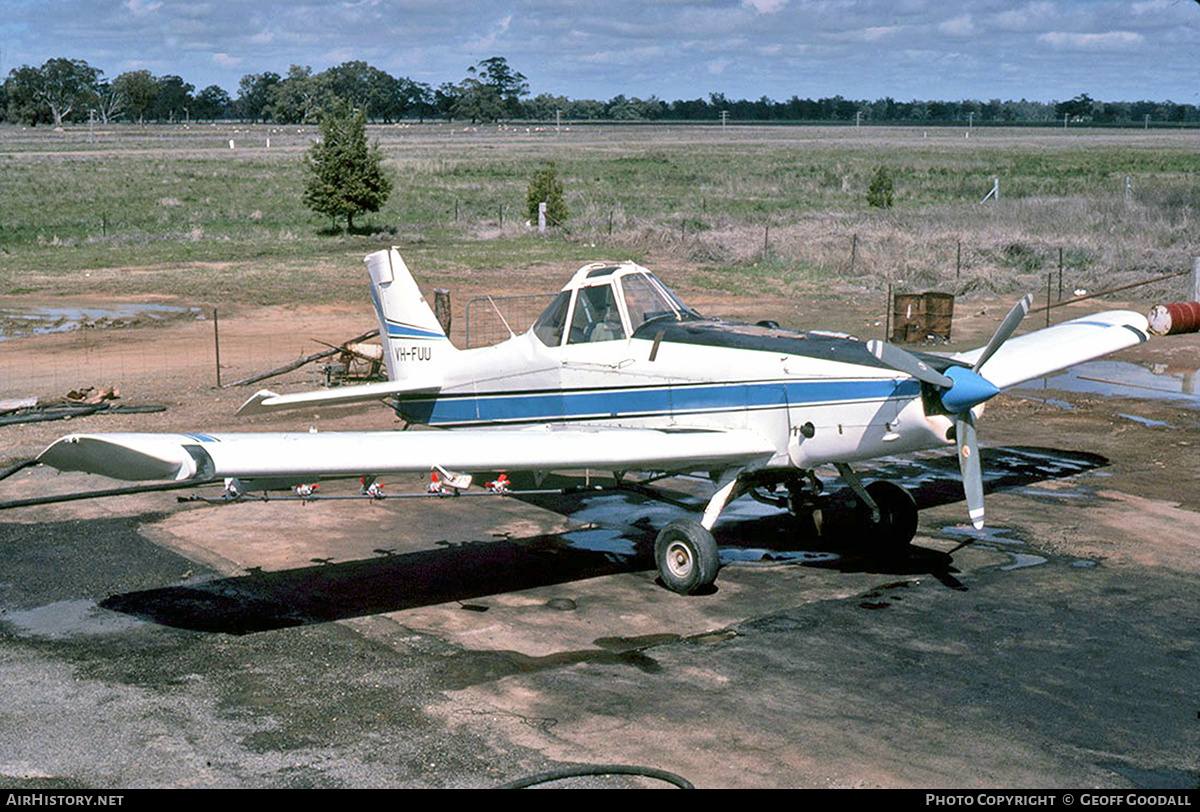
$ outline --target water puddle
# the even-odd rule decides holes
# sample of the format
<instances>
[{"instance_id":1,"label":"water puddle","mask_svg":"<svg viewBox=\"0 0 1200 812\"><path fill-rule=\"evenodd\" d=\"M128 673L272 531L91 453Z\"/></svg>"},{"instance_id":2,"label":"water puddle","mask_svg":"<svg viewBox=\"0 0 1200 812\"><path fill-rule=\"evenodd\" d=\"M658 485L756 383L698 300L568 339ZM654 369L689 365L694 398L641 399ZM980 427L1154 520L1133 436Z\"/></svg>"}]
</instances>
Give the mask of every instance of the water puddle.
<instances>
[{"instance_id":1,"label":"water puddle","mask_svg":"<svg viewBox=\"0 0 1200 812\"><path fill-rule=\"evenodd\" d=\"M1195 790L1199 778L1196 771L1186 771L1170 768L1144 768L1116 762L1100 762L1099 765L1119 774L1130 780L1140 789Z\"/></svg>"},{"instance_id":2,"label":"water puddle","mask_svg":"<svg viewBox=\"0 0 1200 812\"><path fill-rule=\"evenodd\" d=\"M734 564L769 566L784 564L807 564L837 561L841 556L830 552L808 551L790 551L770 550L763 548L734 548L722 547L719 552L722 565Z\"/></svg>"},{"instance_id":3,"label":"water puddle","mask_svg":"<svg viewBox=\"0 0 1200 812\"><path fill-rule=\"evenodd\" d=\"M1013 563L999 567L1002 571L1008 571L1047 563L1048 559L1044 557L1031 554L1017 553L1004 551L1014 558Z\"/></svg>"},{"instance_id":4,"label":"water puddle","mask_svg":"<svg viewBox=\"0 0 1200 812\"><path fill-rule=\"evenodd\" d=\"M572 520L584 523L583 527L563 533L559 538L573 549L604 553L615 563L633 558L638 552L638 539L652 538L657 531L672 521L681 518L694 518L703 507L703 502L697 500L693 510L623 492L611 492L585 497L581 508L570 513ZM801 563L818 563L837 560L838 554L818 551L780 550L758 547L734 547L722 546L719 552L722 565L737 564L767 566ZM780 509L745 498L729 504L720 519L723 527L779 515Z\"/></svg>"},{"instance_id":5,"label":"water puddle","mask_svg":"<svg viewBox=\"0 0 1200 812\"><path fill-rule=\"evenodd\" d=\"M1027 382L1011 391L1024 395L1054 390L1118 397L1176 401L1189 407L1200 408L1200 373L1197 369L1160 364L1142 364L1123 361L1100 360L1081 364L1049 377ZM1044 402L1057 406L1063 402L1048 398Z\"/></svg>"},{"instance_id":6,"label":"water puddle","mask_svg":"<svg viewBox=\"0 0 1200 812\"><path fill-rule=\"evenodd\" d=\"M1000 570L1009 571L1048 563L1048 559L1042 556L1008 549L1000 549L1016 546L1023 546L1025 542L1019 539L1010 538L1004 535L1012 532L1009 528L997 527L989 527L979 530L963 525L942 527L941 532L952 537L957 537L965 541L969 539L974 547L985 550L1001 552L1011 557L1011 563L1001 566Z\"/></svg>"},{"instance_id":7,"label":"water puddle","mask_svg":"<svg viewBox=\"0 0 1200 812\"><path fill-rule=\"evenodd\" d=\"M1119 413L1118 416L1141 424L1150 427L1176 428L1175 426L1164 421L1160 421L1129 414Z\"/></svg>"},{"instance_id":8,"label":"water puddle","mask_svg":"<svg viewBox=\"0 0 1200 812\"><path fill-rule=\"evenodd\" d=\"M1064 500L1098 499L1093 488L1080 484L1073 487L1063 487L1060 481L1052 483L1035 483L1017 488L1010 489L1010 493L1017 493L1039 501L1053 503Z\"/></svg>"},{"instance_id":9,"label":"water puddle","mask_svg":"<svg viewBox=\"0 0 1200 812\"><path fill-rule=\"evenodd\" d=\"M90 600L76 599L56 602L26 610L11 610L0 616L0 620L12 626L19 636L52 639L61 639L79 635L114 634L145 624L140 619L102 608Z\"/></svg>"},{"instance_id":10,"label":"water puddle","mask_svg":"<svg viewBox=\"0 0 1200 812\"><path fill-rule=\"evenodd\" d=\"M149 323L158 323L182 317L203 318L203 312L200 308L148 303L115 303L102 306L54 307L48 306L14 306L0 307L0 341L32 335L70 332L82 329L100 329L126 327Z\"/></svg>"},{"instance_id":11,"label":"water puddle","mask_svg":"<svg viewBox=\"0 0 1200 812\"><path fill-rule=\"evenodd\" d=\"M607 528L592 528L583 530L572 531L562 534L561 538L573 548L580 550L586 550L610 554L618 559L632 558L637 552L636 543L624 537L620 531Z\"/></svg>"},{"instance_id":12,"label":"water puddle","mask_svg":"<svg viewBox=\"0 0 1200 812\"><path fill-rule=\"evenodd\" d=\"M1019 390L1013 390L1018 392L1028 400L1042 403L1064 411L1072 411L1075 407L1068 402L1060 399L1043 397L1033 397Z\"/></svg>"}]
</instances>

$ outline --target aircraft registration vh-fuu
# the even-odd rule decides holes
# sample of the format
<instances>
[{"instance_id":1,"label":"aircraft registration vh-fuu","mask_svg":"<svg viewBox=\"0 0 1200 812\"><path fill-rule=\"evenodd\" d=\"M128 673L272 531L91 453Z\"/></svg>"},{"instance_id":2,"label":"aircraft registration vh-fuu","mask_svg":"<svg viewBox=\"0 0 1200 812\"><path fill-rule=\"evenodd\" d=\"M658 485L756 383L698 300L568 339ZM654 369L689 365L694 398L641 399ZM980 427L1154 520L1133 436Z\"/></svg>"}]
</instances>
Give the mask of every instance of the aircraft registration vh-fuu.
<instances>
[{"instance_id":1,"label":"aircraft registration vh-fuu","mask_svg":"<svg viewBox=\"0 0 1200 812\"><path fill-rule=\"evenodd\" d=\"M388 381L284 396L263 389L241 406L240 414L374 401L387 401L403 420L441 430L289 433L71 434L52 443L37 460L48 465L126 480L225 481L230 493L266 482L281 484L385 474L440 471L450 487L464 487L471 473L594 470L613 472L618 482L629 472L706 473L715 488L701 517L672 521L657 534L654 553L661 581L671 590L689 594L713 584L721 564L712 530L729 501L749 492L803 517L820 510L826 496L813 470L832 464L857 498L877 543L892 548L908 545L917 530L917 507L906 490L883 479L864 486L851 465L871 459L945 446L956 446L971 523L982 528L985 508L975 424L985 402L1003 389L1148 340L1147 318L1132 311L1105 311L1012 338L1032 299L1022 298L983 348L945 357L837 334L731 323L698 315L648 270L632 262L591 264L579 269L527 332L486 348L458 349L449 340L396 249L374 252L365 259L385 353Z\"/></svg>"}]
</instances>

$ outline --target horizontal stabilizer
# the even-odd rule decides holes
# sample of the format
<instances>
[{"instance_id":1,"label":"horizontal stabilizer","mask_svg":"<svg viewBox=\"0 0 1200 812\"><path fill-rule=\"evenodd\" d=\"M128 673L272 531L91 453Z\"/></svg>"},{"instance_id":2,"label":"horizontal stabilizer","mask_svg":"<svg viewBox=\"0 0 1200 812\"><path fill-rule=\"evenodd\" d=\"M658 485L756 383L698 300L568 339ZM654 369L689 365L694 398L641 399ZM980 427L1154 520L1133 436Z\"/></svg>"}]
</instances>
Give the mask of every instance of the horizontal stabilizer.
<instances>
[{"instance_id":1,"label":"horizontal stabilizer","mask_svg":"<svg viewBox=\"0 0 1200 812\"><path fill-rule=\"evenodd\" d=\"M981 374L996 387L1003 389L1145 342L1148 338L1148 325L1146 317L1133 311L1108 311L1072 320L1010 339L1004 342L986 362ZM954 360L973 365L986 348L977 349L953 356Z\"/></svg>"},{"instance_id":2,"label":"horizontal stabilizer","mask_svg":"<svg viewBox=\"0 0 1200 812\"><path fill-rule=\"evenodd\" d=\"M127 433L69 435L54 442L37 460L63 471L82 471L124 480L238 478L296 478L313 479L429 471L437 467L464 472L577 470L587 468L606 470L700 471L769 460L776 449L757 433L745 431L698 431L608 428L542 427L524 429L494 430L191 434L149 434Z\"/></svg>"},{"instance_id":3,"label":"horizontal stabilizer","mask_svg":"<svg viewBox=\"0 0 1200 812\"><path fill-rule=\"evenodd\" d=\"M382 400L402 394L434 394L440 390L440 384L431 382L424 383L409 378L399 381L390 381L335 388L327 390L280 395L265 389L258 391L239 408L236 415L245 416L312 407L349 405Z\"/></svg>"}]
</instances>

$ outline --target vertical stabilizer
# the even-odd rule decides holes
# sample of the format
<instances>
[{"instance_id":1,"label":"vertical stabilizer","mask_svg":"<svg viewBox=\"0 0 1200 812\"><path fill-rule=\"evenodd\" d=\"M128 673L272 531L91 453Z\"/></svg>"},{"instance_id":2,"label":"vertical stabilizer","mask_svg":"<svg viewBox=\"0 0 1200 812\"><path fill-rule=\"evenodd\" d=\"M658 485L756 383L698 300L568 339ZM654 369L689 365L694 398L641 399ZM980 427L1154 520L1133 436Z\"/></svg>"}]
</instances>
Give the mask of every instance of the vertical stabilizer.
<instances>
[{"instance_id":1,"label":"vertical stabilizer","mask_svg":"<svg viewBox=\"0 0 1200 812\"><path fill-rule=\"evenodd\" d=\"M419 289L397 249L376 251L365 258L369 276L371 296L379 321L381 341L389 380L398 381L420 375L427 378L456 352Z\"/></svg>"}]
</instances>

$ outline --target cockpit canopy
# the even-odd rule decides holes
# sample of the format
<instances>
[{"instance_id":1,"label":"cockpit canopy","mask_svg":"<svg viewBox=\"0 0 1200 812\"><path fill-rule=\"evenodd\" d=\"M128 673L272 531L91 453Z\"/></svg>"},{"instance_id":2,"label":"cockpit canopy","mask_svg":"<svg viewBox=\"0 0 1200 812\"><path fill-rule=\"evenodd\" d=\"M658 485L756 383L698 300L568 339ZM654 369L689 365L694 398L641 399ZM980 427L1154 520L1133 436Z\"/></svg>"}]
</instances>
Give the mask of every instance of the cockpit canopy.
<instances>
[{"instance_id":1,"label":"cockpit canopy","mask_svg":"<svg viewBox=\"0 0 1200 812\"><path fill-rule=\"evenodd\" d=\"M534 323L533 332L542 343L552 347L574 344L621 340L633 335L645 324L660 319L680 321L699 318L698 314L680 301L674 293L648 270L631 262L616 264L593 263L580 269Z\"/></svg>"}]
</instances>

